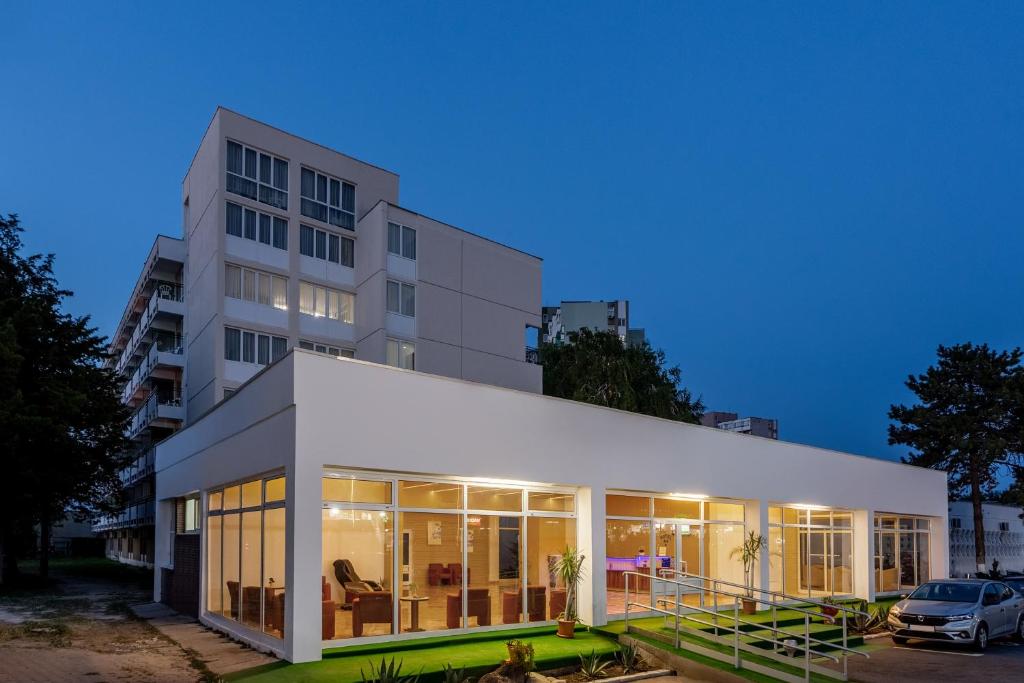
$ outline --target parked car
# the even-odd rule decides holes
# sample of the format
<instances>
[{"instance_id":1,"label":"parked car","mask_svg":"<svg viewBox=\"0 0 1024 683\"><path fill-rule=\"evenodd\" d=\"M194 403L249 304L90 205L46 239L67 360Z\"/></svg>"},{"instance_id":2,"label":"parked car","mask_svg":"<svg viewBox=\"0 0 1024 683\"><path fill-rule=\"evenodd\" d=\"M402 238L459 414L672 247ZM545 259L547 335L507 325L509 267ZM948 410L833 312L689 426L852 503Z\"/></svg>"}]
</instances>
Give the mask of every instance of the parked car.
<instances>
[{"instance_id":1,"label":"parked car","mask_svg":"<svg viewBox=\"0 0 1024 683\"><path fill-rule=\"evenodd\" d=\"M888 622L894 644L902 644L913 638L935 640L961 645L972 645L981 650L987 649L990 639L1012 635L1024 641L1024 596L1005 582L975 579L947 579L928 582L920 586L907 597L890 608Z\"/></svg>"},{"instance_id":2,"label":"parked car","mask_svg":"<svg viewBox=\"0 0 1024 683\"><path fill-rule=\"evenodd\" d=\"M1024 595L1024 576L1018 575L1008 575L1003 581L1020 594Z\"/></svg>"}]
</instances>

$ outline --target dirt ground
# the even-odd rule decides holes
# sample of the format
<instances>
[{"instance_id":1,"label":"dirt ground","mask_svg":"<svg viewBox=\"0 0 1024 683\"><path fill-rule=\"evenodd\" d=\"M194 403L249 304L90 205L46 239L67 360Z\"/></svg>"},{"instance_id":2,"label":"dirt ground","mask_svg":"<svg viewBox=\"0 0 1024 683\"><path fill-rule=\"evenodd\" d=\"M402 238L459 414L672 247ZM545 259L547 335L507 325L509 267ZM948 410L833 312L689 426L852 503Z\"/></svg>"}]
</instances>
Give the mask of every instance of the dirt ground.
<instances>
[{"instance_id":1,"label":"dirt ground","mask_svg":"<svg viewBox=\"0 0 1024 683\"><path fill-rule=\"evenodd\" d=\"M43 588L17 588L0 591L0 683L36 683L88 681L94 683L112 683L118 681L154 683L215 680L203 663L128 610L129 605L147 601L146 573L119 567L112 570L97 561L62 566L58 563L51 572L54 582Z\"/></svg>"}]
</instances>

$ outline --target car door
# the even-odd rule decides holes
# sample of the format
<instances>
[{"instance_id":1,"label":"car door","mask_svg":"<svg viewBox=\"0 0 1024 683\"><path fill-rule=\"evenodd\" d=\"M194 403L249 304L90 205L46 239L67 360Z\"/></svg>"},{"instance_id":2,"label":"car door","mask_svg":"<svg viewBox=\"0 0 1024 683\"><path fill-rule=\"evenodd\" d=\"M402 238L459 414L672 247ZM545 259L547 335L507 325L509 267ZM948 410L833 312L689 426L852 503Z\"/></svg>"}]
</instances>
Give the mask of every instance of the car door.
<instances>
[{"instance_id":1,"label":"car door","mask_svg":"<svg viewBox=\"0 0 1024 683\"><path fill-rule=\"evenodd\" d=\"M1011 633L1015 631L1021 612L1021 599L1011 586L1002 583L1001 605L1004 609L1003 615L1006 632Z\"/></svg>"},{"instance_id":2,"label":"car door","mask_svg":"<svg viewBox=\"0 0 1024 683\"><path fill-rule=\"evenodd\" d=\"M982 610L983 618L988 627L990 637L995 637L1001 635L1005 630L1005 607L1002 603L1002 590L997 583L988 583L984 586L982 598Z\"/></svg>"}]
</instances>

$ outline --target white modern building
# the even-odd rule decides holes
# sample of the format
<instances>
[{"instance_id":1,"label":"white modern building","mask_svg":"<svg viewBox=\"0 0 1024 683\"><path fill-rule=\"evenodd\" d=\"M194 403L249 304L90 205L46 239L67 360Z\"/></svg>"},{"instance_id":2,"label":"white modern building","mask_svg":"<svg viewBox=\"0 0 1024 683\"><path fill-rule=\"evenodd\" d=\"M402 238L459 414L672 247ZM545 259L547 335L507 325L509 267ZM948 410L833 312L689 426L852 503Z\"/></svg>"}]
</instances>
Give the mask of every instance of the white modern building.
<instances>
[{"instance_id":1,"label":"white modern building","mask_svg":"<svg viewBox=\"0 0 1024 683\"><path fill-rule=\"evenodd\" d=\"M557 306L546 306L542 308L541 340L546 343L567 343L571 334L585 328L595 331L610 331L618 335L623 342L631 345L641 345L645 340L645 331L641 328L631 328L630 323L630 304L628 300L563 301Z\"/></svg>"},{"instance_id":2,"label":"white modern building","mask_svg":"<svg viewBox=\"0 0 1024 683\"><path fill-rule=\"evenodd\" d=\"M993 560L998 561L1000 570L1024 572L1024 520L1022 516L1024 509L1020 507L985 502L982 507L985 545L986 571L991 568ZM979 571L976 560L973 504L969 501L954 501L949 503L950 575L960 577L972 575Z\"/></svg>"},{"instance_id":3,"label":"white modern building","mask_svg":"<svg viewBox=\"0 0 1024 683\"><path fill-rule=\"evenodd\" d=\"M134 411L130 430L136 458L123 475L129 505L121 512L99 520L94 528L108 536L107 556L131 563L152 565L153 532L153 444L203 415L264 367L296 347L340 357L347 357L533 392L542 391L541 369L524 341L540 329L541 259L399 206L399 175L222 108L216 109L181 186L182 238L157 237L111 341L111 363L123 381L123 399Z\"/></svg>"},{"instance_id":4,"label":"white modern building","mask_svg":"<svg viewBox=\"0 0 1024 683\"><path fill-rule=\"evenodd\" d=\"M566 596L551 570L566 544L580 548L587 558L580 616L588 623L603 624L622 615L624 572L673 567L738 583L743 570L732 552L750 530L768 537L770 549L757 568L756 584L797 597L852 596L867 598L903 591L927 579L945 576L948 565L946 476L943 472L628 413L521 391L292 349L156 448L157 600L191 582L201 622L292 661L316 661L327 647L553 622ZM181 510L194 528L183 529Z\"/></svg>"}]
</instances>

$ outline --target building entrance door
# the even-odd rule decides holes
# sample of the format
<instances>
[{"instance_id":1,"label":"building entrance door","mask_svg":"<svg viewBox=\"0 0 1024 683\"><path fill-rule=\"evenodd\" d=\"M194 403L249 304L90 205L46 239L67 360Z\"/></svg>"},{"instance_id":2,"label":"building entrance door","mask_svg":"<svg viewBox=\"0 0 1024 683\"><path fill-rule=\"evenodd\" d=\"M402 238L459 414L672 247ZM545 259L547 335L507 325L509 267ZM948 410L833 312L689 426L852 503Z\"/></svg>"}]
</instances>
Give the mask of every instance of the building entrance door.
<instances>
[{"instance_id":1,"label":"building entrance door","mask_svg":"<svg viewBox=\"0 0 1024 683\"><path fill-rule=\"evenodd\" d=\"M701 525L697 523L666 522L654 524L654 548L657 567L656 573L670 579L682 580L684 578L672 572L660 572L664 568L697 575L703 575L701 544ZM701 605L701 592L698 588L688 589L680 587L680 603L696 606ZM654 604L660 599L666 599L669 595L674 602L676 589L674 584L656 582Z\"/></svg>"}]
</instances>

